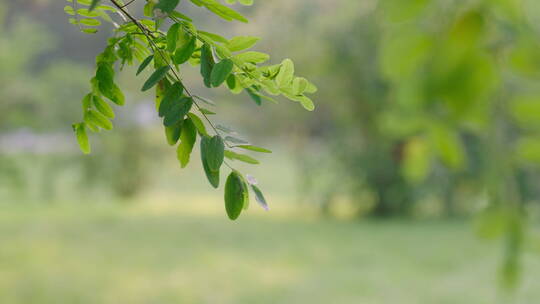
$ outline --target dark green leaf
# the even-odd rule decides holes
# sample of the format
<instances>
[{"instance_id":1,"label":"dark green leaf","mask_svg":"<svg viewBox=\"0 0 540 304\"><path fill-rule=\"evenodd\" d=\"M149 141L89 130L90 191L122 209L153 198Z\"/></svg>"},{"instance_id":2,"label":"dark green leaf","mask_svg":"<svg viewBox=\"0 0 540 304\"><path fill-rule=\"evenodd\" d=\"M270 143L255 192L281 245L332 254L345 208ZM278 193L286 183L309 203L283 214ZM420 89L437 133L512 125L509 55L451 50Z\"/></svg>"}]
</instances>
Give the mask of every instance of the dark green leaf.
<instances>
[{"instance_id":1,"label":"dark green leaf","mask_svg":"<svg viewBox=\"0 0 540 304\"><path fill-rule=\"evenodd\" d=\"M205 86L209 87L210 89L211 85L211 78L212 70L214 66L214 60L212 52L211 46L205 43L202 47L201 50L201 65L200 70L201 74L203 77Z\"/></svg>"},{"instance_id":2,"label":"dark green leaf","mask_svg":"<svg viewBox=\"0 0 540 304\"><path fill-rule=\"evenodd\" d=\"M175 10L175 9L179 3L180 0L159 0L159 2L154 6L154 10L156 9L160 9L162 12L166 13L170 13Z\"/></svg>"},{"instance_id":3,"label":"dark green leaf","mask_svg":"<svg viewBox=\"0 0 540 304\"><path fill-rule=\"evenodd\" d=\"M112 92L114 85L114 70L112 65L106 62L98 62L95 78L98 82L99 89L104 95Z\"/></svg>"},{"instance_id":4,"label":"dark green leaf","mask_svg":"<svg viewBox=\"0 0 540 304\"><path fill-rule=\"evenodd\" d=\"M241 213L245 203L246 195L245 193L247 190L243 181L240 175L236 172L231 172L227 179L225 187L225 207L228 217L232 220L236 220Z\"/></svg>"},{"instance_id":5,"label":"dark green leaf","mask_svg":"<svg viewBox=\"0 0 540 304\"><path fill-rule=\"evenodd\" d=\"M164 78L168 72L169 72L170 68L169 66L163 66L154 71L154 72L145 83L142 88L142 91L146 91L148 90L157 84L160 80Z\"/></svg>"},{"instance_id":6,"label":"dark green leaf","mask_svg":"<svg viewBox=\"0 0 540 304\"><path fill-rule=\"evenodd\" d=\"M193 103L192 99L188 97L183 97L177 102L172 105L167 113L165 114L164 123L165 126L171 126L177 123L181 120L183 120L186 114L189 113Z\"/></svg>"},{"instance_id":7,"label":"dark green leaf","mask_svg":"<svg viewBox=\"0 0 540 304\"><path fill-rule=\"evenodd\" d=\"M260 96L253 90L248 88L246 91L248 94L256 104L260 106L262 104L262 100Z\"/></svg>"},{"instance_id":8,"label":"dark green leaf","mask_svg":"<svg viewBox=\"0 0 540 304\"><path fill-rule=\"evenodd\" d=\"M90 11L94 10L97 5L99 4L101 0L92 0L91 4L90 5L88 10ZM76 1L78 0L73 0Z\"/></svg>"},{"instance_id":9,"label":"dark green leaf","mask_svg":"<svg viewBox=\"0 0 540 304\"><path fill-rule=\"evenodd\" d=\"M211 77L211 82L212 86L217 87L219 86L225 81L232 71L234 64L232 60L228 59L224 59L215 65L212 70Z\"/></svg>"},{"instance_id":10,"label":"dark green leaf","mask_svg":"<svg viewBox=\"0 0 540 304\"><path fill-rule=\"evenodd\" d=\"M236 78L234 74L230 74L227 79L226 81L227 85L230 90L234 90L236 87Z\"/></svg>"},{"instance_id":11,"label":"dark green leaf","mask_svg":"<svg viewBox=\"0 0 540 304\"><path fill-rule=\"evenodd\" d=\"M183 85L179 82L175 82L171 87L167 89L165 95L161 101L160 103L159 110L159 115L160 117L164 117L166 113L168 113L173 105L179 101L182 97L183 89L184 91Z\"/></svg>"},{"instance_id":12,"label":"dark green leaf","mask_svg":"<svg viewBox=\"0 0 540 304\"><path fill-rule=\"evenodd\" d=\"M143 61L139 67L136 73L136 75L138 75L150 64L154 57L154 55L150 55L144 60Z\"/></svg>"},{"instance_id":13,"label":"dark green leaf","mask_svg":"<svg viewBox=\"0 0 540 304\"><path fill-rule=\"evenodd\" d=\"M221 137L216 135L211 138L205 146L207 150L204 154L206 156L206 160L210 170L215 171L219 171L224 159L224 147L225 149L224 143Z\"/></svg>"},{"instance_id":14,"label":"dark green leaf","mask_svg":"<svg viewBox=\"0 0 540 304\"><path fill-rule=\"evenodd\" d=\"M206 154L208 151L207 145L209 144L210 138L211 137L204 136L201 140L201 158L204 170L208 180L210 183L214 188L218 188L219 186L219 171L215 171L211 170L208 164L207 160L207 156Z\"/></svg>"},{"instance_id":15,"label":"dark green leaf","mask_svg":"<svg viewBox=\"0 0 540 304\"><path fill-rule=\"evenodd\" d=\"M190 118L186 118L183 122L182 131L180 134L180 143L177 149L177 157L180 163L182 168L185 168L189 162L192 151L196 140L197 132L195 126Z\"/></svg>"}]
</instances>

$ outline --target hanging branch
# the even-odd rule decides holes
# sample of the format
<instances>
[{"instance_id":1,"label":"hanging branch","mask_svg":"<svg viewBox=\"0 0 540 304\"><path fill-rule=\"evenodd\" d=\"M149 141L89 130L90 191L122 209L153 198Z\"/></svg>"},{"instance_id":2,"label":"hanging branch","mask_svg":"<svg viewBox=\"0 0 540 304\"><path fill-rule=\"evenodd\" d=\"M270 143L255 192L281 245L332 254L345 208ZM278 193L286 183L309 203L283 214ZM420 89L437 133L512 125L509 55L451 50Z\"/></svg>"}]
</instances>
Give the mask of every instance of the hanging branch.
<instances>
[{"instance_id":1,"label":"hanging branch","mask_svg":"<svg viewBox=\"0 0 540 304\"><path fill-rule=\"evenodd\" d=\"M216 113L202 107L199 102L210 102L199 96L193 95L185 85L179 72L179 66L188 63L199 66L204 85L210 89L225 84L232 93L247 92L256 104L262 105L264 100L275 101L269 95L281 95L300 104L309 111L314 109L313 101L305 95L316 92L316 87L306 79L294 75L294 63L289 59L284 59L280 65L261 65L269 59L269 55L260 52L246 51L255 45L259 37L244 36L227 39L217 34L198 30L191 18L176 10L179 0L147 1L143 12L146 18L138 19L127 9L135 0L125 3L119 0L110 0L112 6L102 5L100 0L92 0L84 20L71 22L78 24L84 33L95 33L102 20L115 23L108 13L115 13L121 16L123 23L118 26L105 49L96 59L96 75L91 79L92 91L83 98L83 122L72 125L83 153L91 153L87 130L97 133L101 129L109 130L113 128L114 111L106 100L121 106L125 101L124 95L115 81L115 67L119 60L122 66L138 63L137 76L152 65L153 71L142 87L142 92L155 88L158 114L162 118L167 140L170 145L177 146L177 156L182 168L189 163L196 140L200 139L201 160L208 181L216 189L220 184L220 173L223 163L231 170L225 184L225 209L230 219L235 220L249 205L249 189L251 189L257 201L264 209L268 209L266 201L254 178L247 178L227 162L225 158L252 164L259 163L254 157L236 151L242 150L260 153L271 153L271 151L251 144L236 137L236 133L229 128L214 123L208 116ZM247 22L246 18L233 9L214 0L201 1L191 0L196 4L202 6L225 20ZM171 20L172 24L167 31L160 30L166 18ZM204 121L215 135L208 135ZM193 108L202 115L203 121L194 113ZM65 10L70 15L79 11Z\"/></svg>"}]
</instances>

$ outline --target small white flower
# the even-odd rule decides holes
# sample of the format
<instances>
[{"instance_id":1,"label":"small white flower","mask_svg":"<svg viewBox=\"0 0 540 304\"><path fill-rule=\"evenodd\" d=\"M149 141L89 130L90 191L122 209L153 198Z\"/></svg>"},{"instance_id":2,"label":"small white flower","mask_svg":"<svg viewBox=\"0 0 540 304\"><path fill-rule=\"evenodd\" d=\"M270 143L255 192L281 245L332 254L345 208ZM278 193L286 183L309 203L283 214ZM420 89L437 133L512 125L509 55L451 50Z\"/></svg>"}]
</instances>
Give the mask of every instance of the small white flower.
<instances>
[{"instance_id":1,"label":"small white flower","mask_svg":"<svg viewBox=\"0 0 540 304\"><path fill-rule=\"evenodd\" d=\"M257 185L258 183L257 179L251 175L250 174L246 174L246 178L248 183L251 185Z\"/></svg>"}]
</instances>

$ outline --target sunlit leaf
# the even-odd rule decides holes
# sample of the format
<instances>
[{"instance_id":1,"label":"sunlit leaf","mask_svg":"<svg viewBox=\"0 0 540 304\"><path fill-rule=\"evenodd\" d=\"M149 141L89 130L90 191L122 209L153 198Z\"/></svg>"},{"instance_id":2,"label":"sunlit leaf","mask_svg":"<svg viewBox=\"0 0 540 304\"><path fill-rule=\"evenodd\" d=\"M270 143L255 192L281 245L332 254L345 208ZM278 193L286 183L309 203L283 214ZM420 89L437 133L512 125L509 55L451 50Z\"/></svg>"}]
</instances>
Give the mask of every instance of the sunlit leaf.
<instances>
[{"instance_id":1,"label":"sunlit leaf","mask_svg":"<svg viewBox=\"0 0 540 304\"><path fill-rule=\"evenodd\" d=\"M88 155L91 151L91 150L88 138L86 131L85 124L81 123L73 125L74 132L76 133L76 137L80 148L83 153Z\"/></svg>"},{"instance_id":2,"label":"sunlit leaf","mask_svg":"<svg viewBox=\"0 0 540 304\"><path fill-rule=\"evenodd\" d=\"M183 123L182 130L180 136L180 143L177 149L177 158L180 163L182 168L186 167L190 160L190 156L192 152L196 140L197 132L195 126L190 118L186 118Z\"/></svg>"},{"instance_id":3,"label":"sunlit leaf","mask_svg":"<svg viewBox=\"0 0 540 304\"><path fill-rule=\"evenodd\" d=\"M228 150L226 151L225 152L225 156L230 159L233 160L237 160L250 164L259 164L259 161L255 159L250 156L238 153Z\"/></svg>"}]
</instances>

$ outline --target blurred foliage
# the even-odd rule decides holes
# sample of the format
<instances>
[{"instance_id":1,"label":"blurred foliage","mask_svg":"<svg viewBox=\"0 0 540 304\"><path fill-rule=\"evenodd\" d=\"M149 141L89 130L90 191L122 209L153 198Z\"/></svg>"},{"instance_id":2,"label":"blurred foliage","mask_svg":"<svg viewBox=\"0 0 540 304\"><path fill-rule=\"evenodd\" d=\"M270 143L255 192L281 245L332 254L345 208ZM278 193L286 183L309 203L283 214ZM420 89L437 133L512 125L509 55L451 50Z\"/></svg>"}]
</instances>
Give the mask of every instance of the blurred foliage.
<instances>
[{"instance_id":1,"label":"blurred foliage","mask_svg":"<svg viewBox=\"0 0 540 304\"><path fill-rule=\"evenodd\" d=\"M482 212L478 228L492 236L502 236L505 240L506 255L502 278L507 286L514 286L519 268L518 258L524 238L525 215L538 201L538 120L540 113L538 75L540 69L538 32L539 6L535 1L500 0L496 1L413 1L383 0L379 1L340 1L330 4L325 1L290 4L283 8L282 3L268 4L261 11L277 17L265 25L291 19L296 21L275 31L276 41L280 41L284 30L291 36L299 35L306 28L312 29L301 45L284 41L285 46L295 49L303 67L320 76L314 80L321 88L316 102L321 106L316 119L309 119L305 133L318 143L299 150L300 163L305 177L306 200L318 202L328 213L345 199L360 206L353 208L359 215L390 216L413 216L425 211L425 201L441 206L436 215L454 216Z\"/></svg>"}]
</instances>

